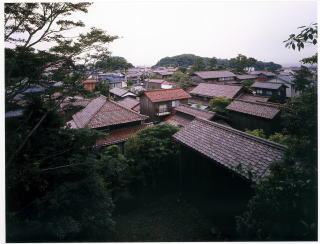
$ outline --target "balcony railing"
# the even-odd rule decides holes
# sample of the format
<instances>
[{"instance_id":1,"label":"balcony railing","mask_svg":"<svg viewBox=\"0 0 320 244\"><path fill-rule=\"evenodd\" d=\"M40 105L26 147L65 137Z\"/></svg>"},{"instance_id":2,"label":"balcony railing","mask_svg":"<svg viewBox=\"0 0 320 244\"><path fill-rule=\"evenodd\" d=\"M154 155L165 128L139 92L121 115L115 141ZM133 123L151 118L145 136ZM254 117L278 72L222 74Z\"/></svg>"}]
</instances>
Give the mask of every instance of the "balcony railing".
<instances>
[{"instance_id":1,"label":"balcony railing","mask_svg":"<svg viewBox=\"0 0 320 244\"><path fill-rule=\"evenodd\" d=\"M171 113L168 107L163 107L165 108L158 108L157 116L158 115L159 116L166 115Z\"/></svg>"}]
</instances>

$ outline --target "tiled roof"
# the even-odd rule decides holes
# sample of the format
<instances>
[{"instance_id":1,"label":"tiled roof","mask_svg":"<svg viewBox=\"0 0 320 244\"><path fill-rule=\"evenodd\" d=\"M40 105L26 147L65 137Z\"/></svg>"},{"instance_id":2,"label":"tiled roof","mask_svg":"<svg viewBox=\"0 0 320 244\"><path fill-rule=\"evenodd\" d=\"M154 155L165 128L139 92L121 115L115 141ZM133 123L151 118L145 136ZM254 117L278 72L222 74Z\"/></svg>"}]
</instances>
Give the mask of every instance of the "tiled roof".
<instances>
[{"instance_id":1,"label":"tiled roof","mask_svg":"<svg viewBox=\"0 0 320 244\"><path fill-rule=\"evenodd\" d=\"M121 96L128 92L127 90L120 88L115 87L115 88L110 89L110 91L109 92L114 94L118 96Z\"/></svg>"},{"instance_id":2,"label":"tiled roof","mask_svg":"<svg viewBox=\"0 0 320 244\"><path fill-rule=\"evenodd\" d=\"M154 83L161 84L167 81L163 80L164 79L147 79L146 81L149 83Z\"/></svg>"},{"instance_id":3,"label":"tiled roof","mask_svg":"<svg viewBox=\"0 0 320 244\"><path fill-rule=\"evenodd\" d=\"M61 103L60 107L63 108L67 106L79 106L84 107L88 105L91 101L91 99L80 99L82 100L78 100L73 102L68 101Z\"/></svg>"},{"instance_id":4,"label":"tiled roof","mask_svg":"<svg viewBox=\"0 0 320 244\"><path fill-rule=\"evenodd\" d=\"M273 162L282 161L286 147L282 145L236 130L211 121L196 118L186 126L172 136L174 139L186 146L215 161L217 163L227 168L232 170L248 179L255 181L259 181L255 176L264 176L269 173L268 167ZM253 176L251 179L249 170Z\"/></svg>"},{"instance_id":5,"label":"tiled roof","mask_svg":"<svg viewBox=\"0 0 320 244\"><path fill-rule=\"evenodd\" d=\"M117 124L130 123L128 122L140 121L144 120L148 118L148 116L142 115L123 106L113 101L107 100L105 96L101 96L91 101L84 109L83 109L77 113L72 116L73 120L67 123L71 124L71 128L98 128Z\"/></svg>"},{"instance_id":6,"label":"tiled roof","mask_svg":"<svg viewBox=\"0 0 320 244\"><path fill-rule=\"evenodd\" d=\"M153 123L149 123L145 124L141 124L141 125L127 127L110 131L107 136L106 139L101 139L96 142L96 145L99 146L105 146L114 144L126 141L127 140L132 136L133 136L139 131L153 125Z\"/></svg>"},{"instance_id":7,"label":"tiled roof","mask_svg":"<svg viewBox=\"0 0 320 244\"><path fill-rule=\"evenodd\" d=\"M258 76L254 75L237 75L237 77L236 75L237 79L243 80L250 79L254 79Z\"/></svg>"},{"instance_id":8,"label":"tiled roof","mask_svg":"<svg viewBox=\"0 0 320 244\"><path fill-rule=\"evenodd\" d=\"M194 72L193 74L197 75L198 76L202 79L208 79L219 78L229 77L233 77L237 76L233 73L229 71L223 70L219 71L208 71Z\"/></svg>"},{"instance_id":9,"label":"tiled roof","mask_svg":"<svg viewBox=\"0 0 320 244\"><path fill-rule=\"evenodd\" d=\"M249 73L252 75L256 75L263 74L267 76L274 76L276 75L272 72L266 71L253 71Z\"/></svg>"},{"instance_id":10,"label":"tiled roof","mask_svg":"<svg viewBox=\"0 0 320 244\"><path fill-rule=\"evenodd\" d=\"M280 83L268 82L256 82L250 87L257 88L268 89L275 90L279 89L282 86L286 86Z\"/></svg>"},{"instance_id":11,"label":"tiled roof","mask_svg":"<svg viewBox=\"0 0 320 244\"><path fill-rule=\"evenodd\" d=\"M205 106L208 106L209 105L209 101L205 101L202 99L194 97L193 97L189 99L188 102L194 104L201 104Z\"/></svg>"},{"instance_id":12,"label":"tiled roof","mask_svg":"<svg viewBox=\"0 0 320 244\"><path fill-rule=\"evenodd\" d=\"M194 118L189 116L184 116L183 114L177 113L173 115L171 115L166 121L165 119L165 123L167 123L171 125L178 126L183 126L183 127L189 124Z\"/></svg>"},{"instance_id":13,"label":"tiled roof","mask_svg":"<svg viewBox=\"0 0 320 244\"><path fill-rule=\"evenodd\" d=\"M242 88L241 86L225 85L211 84L205 83L201 83L191 91L190 94L198 95L212 98L215 97L221 97L234 98Z\"/></svg>"},{"instance_id":14,"label":"tiled roof","mask_svg":"<svg viewBox=\"0 0 320 244\"><path fill-rule=\"evenodd\" d=\"M244 101L259 102L268 102L270 98L271 97L257 96L245 94L243 94L238 97L236 98L239 99L240 99Z\"/></svg>"},{"instance_id":15,"label":"tiled roof","mask_svg":"<svg viewBox=\"0 0 320 244\"><path fill-rule=\"evenodd\" d=\"M153 102L158 102L175 100L186 99L191 98L191 96L186 92L182 89L178 88L175 88L171 89L162 89L158 90L146 91L143 93Z\"/></svg>"},{"instance_id":16,"label":"tiled roof","mask_svg":"<svg viewBox=\"0 0 320 244\"><path fill-rule=\"evenodd\" d=\"M193 108L187 105L181 105L177 107L176 106L175 110L182 113L188 114L194 117L199 117L210 120L211 119L215 116L215 113L210 111L201 110L199 109Z\"/></svg>"},{"instance_id":17,"label":"tiled roof","mask_svg":"<svg viewBox=\"0 0 320 244\"><path fill-rule=\"evenodd\" d=\"M129 97L127 97L119 101L117 101L117 103L129 109L132 109L141 103L136 99Z\"/></svg>"},{"instance_id":18,"label":"tiled roof","mask_svg":"<svg viewBox=\"0 0 320 244\"><path fill-rule=\"evenodd\" d=\"M225 108L228 110L234 111L238 112L251 115L268 119L273 119L280 111L280 109L275 106L268 105L263 103L252 102L239 100L235 100Z\"/></svg>"}]
</instances>

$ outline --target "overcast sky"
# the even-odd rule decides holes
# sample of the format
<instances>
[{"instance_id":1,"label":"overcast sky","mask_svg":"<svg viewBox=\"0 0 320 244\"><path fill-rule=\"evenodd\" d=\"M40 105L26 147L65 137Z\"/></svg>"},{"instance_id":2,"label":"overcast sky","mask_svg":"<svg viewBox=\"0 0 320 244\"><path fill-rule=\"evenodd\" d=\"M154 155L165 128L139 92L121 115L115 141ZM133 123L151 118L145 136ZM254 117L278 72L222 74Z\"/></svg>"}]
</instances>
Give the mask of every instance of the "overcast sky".
<instances>
[{"instance_id":1,"label":"overcast sky","mask_svg":"<svg viewBox=\"0 0 320 244\"><path fill-rule=\"evenodd\" d=\"M129 1L94 2L87 14L78 14L74 17L80 17L88 27L92 26L106 30L110 34L122 37L110 44L110 50L114 56L122 56L135 65L154 65L160 58L188 53L206 57L231 58L240 53L264 61L272 61L285 65L299 64L299 60L305 57L313 55L317 49L312 45L300 52L284 48L283 42L292 33L298 33L297 27L310 24L317 21L317 3L312 1L201 1Z\"/></svg>"}]
</instances>

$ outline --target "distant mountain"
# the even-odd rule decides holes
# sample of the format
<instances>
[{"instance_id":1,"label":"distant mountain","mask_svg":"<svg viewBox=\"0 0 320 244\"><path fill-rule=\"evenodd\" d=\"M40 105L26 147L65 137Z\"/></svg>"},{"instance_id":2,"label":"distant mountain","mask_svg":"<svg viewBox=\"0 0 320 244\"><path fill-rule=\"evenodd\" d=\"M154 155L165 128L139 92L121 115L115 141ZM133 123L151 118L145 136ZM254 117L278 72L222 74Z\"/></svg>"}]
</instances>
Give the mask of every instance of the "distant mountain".
<instances>
[{"instance_id":1,"label":"distant mountain","mask_svg":"<svg viewBox=\"0 0 320 244\"><path fill-rule=\"evenodd\" d=\"M192 66L198 58L202 58L203 61L206 66L210 66L210 62L211 58L207 57L203 57L197 56L193 54L183 54L171 57L166 57L159 60L153 67L166 66L180 67L184 67L187 68L188 66ZM273 62L267 62L257 61L257 62L253 67L257 70L268 70L273 71L282 67L280 64L277 64ZM217 68L221 68L223 69L228 68L232 68L230 65L230 60L226 59L217 59L217 65L216 63Z\"/></svg>"}]
</instances>

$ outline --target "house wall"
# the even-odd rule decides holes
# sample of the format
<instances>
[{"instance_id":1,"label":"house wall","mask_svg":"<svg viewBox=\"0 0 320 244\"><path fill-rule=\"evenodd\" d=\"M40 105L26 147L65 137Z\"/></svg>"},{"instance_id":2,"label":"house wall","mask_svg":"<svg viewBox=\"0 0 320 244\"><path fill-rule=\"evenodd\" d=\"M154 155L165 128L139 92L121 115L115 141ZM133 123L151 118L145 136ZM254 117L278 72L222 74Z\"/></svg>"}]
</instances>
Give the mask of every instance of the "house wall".
<instances>
[{"instance_id":1,"label":"house wall","mask_svg":"<svg viewBox=\"0 0 320 244\"><path fill-rule=\"evenodd\" d=\"M254 116L249 115L229 110L228 112L228 116L232 126L233 127L240 130L244 131L246 129L252 130L259 129L263 129L266 134L268 135L272 134L278 130L278 123L277 123L279 119L277 115L273 120L272 118L272 120Z\"/></svg>"},{"instance_id":2,"label":"house wall","mask_svg":"<svg viewBox=\"0 0 320 244\"><path fill-rule=\"evenodd\" d=\"M84 88L89 91L91 91L95 90L96 86L96 84L94 83L86 83L85 85L84 83Z\"/></svg>"},{"instance_id":3,"label":"house wall","mask_svg":"<svg viewBox=\"0 0 320 244\"><path fill-rule=\"evenodd\" d=\"M147 89L161 89L161 84L160 83L148 82L147 83L147 87L146 85Z\"/></svg>"},{"instance_id":4,"label":"house wall","mask_svg":"<svg viewBox=\"0 0 320 244\"><path fill-rule=\"evenodd\" d=\"M163 104L166 104L167 106L167 111L171 113L172 113L173 109L172 105L172 101L176 101L177 100L167 101L163 102L153 103L144 95L142 95L140 99L140 113L149 116L151 120L158 120L159 118L160 117L156 114L159 113L159 106ZM186 104L188 103L188 99L182 99L178 101L181 104Z\"/></svg>"},{"instance_id":5,"label":"house wall","mask_svg":"<svg viewBox=\"0 0 320 244\"><path fill-rule=\"evenodd\" d=\"M257 95L266 96L270 97L270 101L277 102L283 102L285 100L286 96L286 88L283 86L277 90L265 89L259 88L255 88L256 94ZM262 93L260 92L259 91L259 90L263 92ZM271 93L272 95L269 94Z\"/></svg>"}]
</instances>

